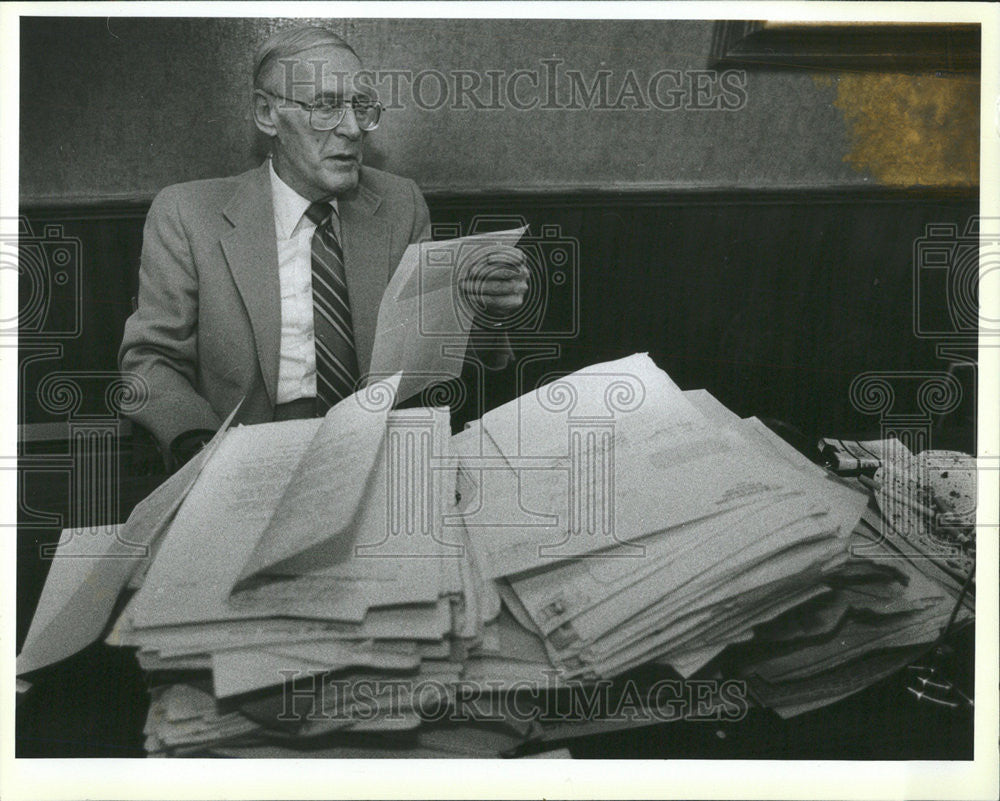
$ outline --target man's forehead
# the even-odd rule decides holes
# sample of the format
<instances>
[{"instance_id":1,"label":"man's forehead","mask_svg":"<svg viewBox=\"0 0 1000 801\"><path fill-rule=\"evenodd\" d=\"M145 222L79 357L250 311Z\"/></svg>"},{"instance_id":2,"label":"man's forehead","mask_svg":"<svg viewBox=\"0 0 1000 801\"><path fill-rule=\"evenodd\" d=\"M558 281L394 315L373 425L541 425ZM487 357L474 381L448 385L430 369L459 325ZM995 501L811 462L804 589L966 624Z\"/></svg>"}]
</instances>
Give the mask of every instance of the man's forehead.
<instances>
[{"instance_id":1,"label":"man's forehead","mask_svg":"<svg viewBox=\"0 0 1000 801\"><path fill-rule=\"evenodd\" d=\"M350 50L330 45L325 45L308 49L289 57L280 59L273 76L273 83L283 94L299 99L309 100L315 97L348 94L354 91L356 74L363 69L361 63Z\"/></svg>"}]
</instances>

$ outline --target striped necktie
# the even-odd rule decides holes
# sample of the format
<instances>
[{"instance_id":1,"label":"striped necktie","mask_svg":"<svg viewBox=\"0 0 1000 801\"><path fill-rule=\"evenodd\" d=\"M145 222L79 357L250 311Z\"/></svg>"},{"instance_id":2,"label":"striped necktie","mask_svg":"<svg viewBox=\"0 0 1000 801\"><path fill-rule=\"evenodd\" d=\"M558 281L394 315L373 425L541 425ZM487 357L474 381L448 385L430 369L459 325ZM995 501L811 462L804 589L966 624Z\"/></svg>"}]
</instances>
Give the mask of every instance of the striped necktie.
<instances>
[{"instance_id":1,"label":"striped necktie","mask_svg":"<svg viewBox=\"0 0 1000 801\"><path fill-rule=\"evenodd\" d=\"M354 392L359 374L342 250L334 228L335 208L328 202L313 202L306 211L306 216L317 226L312 238L311 251L317 398L317 414L322 415L340 400Z\"/></svg>"}]
</instances>

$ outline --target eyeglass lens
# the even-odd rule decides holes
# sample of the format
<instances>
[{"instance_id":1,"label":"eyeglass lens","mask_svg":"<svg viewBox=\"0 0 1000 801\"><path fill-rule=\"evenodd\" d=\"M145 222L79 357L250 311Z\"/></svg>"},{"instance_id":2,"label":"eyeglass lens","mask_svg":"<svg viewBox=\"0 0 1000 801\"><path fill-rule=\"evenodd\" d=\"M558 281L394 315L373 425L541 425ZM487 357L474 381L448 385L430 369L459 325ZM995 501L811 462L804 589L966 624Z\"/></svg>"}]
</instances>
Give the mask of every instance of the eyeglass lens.
<instances>
[{"instance_id":1,"label":"eyeglass lens","mask_svg":"<svg viewBox=\"0 0 1000 801\"><path fill-rule=\"evenodd\" d=\"M311 126L317 130L329 130L338 126L345 117L348 106L318 105L313 108L311 114ZM381 114L381 107L379 103L368 100L353 99L349 106L352 110L358 125L362 130L372 130L378 125Z\"/></svg>"}]
</instances>

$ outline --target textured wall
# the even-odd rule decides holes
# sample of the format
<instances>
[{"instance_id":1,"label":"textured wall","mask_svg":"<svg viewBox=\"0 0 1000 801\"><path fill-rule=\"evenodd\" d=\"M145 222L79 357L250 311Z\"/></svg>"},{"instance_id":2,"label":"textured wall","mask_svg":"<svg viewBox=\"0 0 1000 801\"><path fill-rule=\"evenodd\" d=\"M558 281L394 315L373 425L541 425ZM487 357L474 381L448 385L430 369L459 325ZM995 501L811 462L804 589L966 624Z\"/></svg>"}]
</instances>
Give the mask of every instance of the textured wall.
<instances>
[{"instance_id":1,"label":"textured wall","mask_svg":"<svg viewBox=\"0 0 1000 801\"><path fill-rule=\"evenodd\" d=\"M404 90L404 108L391 110L383 126L369 137L367 162L413 177L426 191L626 186L665 187L815 187L913 183L914 169L897 167L916 150L920 176L937 185L969 184L976 174L978 82L923 76L922 83L819 80L811 72L749 72L740 110L577 110L457 109L450 100L437 110L416 108ZM167 183L240 171L254 164L262 152L249 116L249 70L254 46L283 21L242 19L111 19L24 19L22 25L21 192L25 202L82 201L149 197ZM384 69L502 71L506 79L517 69L544 71L543 59L560 59L557 104L569 99L567 69L578 70L589 84L601 70L610 70L609 95L619 95L631 69L641 90L658 70L695 70L707 67L712 22L508 20L357 20L327 22L354 43L367 65ZM425 100L436 103L437 85L433 76L422 84ZM882 120L877 114L894 98L895 113ZM915 118L925 132L914 140L908 127ZM522 97L541 95L521 81ZM942 155L941 143L951 141L958 145ZM950 159L945 169L934 167L941 158Z\"/></svg>"}]
</instances>

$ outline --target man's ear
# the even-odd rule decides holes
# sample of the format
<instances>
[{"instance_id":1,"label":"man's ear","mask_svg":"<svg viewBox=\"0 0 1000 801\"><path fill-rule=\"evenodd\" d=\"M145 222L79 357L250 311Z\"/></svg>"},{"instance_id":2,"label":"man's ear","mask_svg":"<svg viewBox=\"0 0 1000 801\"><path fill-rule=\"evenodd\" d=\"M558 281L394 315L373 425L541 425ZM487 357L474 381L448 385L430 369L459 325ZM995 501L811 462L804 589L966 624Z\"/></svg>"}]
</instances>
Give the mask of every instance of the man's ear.
<instances>
[{"instance_id":1,"label":"man's ear","mask_svg":"<svg viewBox=\"0 0 1000 801\"><path fill-rule=\"evenodd\" d=\"M255 90L253 100L253 115L256 128L269 137L274 137L277 133L277 129L274 118L274 108L270 98L266 93L261 90Z\"/></svg>"}]
</instances>

